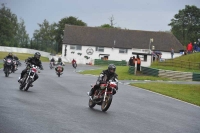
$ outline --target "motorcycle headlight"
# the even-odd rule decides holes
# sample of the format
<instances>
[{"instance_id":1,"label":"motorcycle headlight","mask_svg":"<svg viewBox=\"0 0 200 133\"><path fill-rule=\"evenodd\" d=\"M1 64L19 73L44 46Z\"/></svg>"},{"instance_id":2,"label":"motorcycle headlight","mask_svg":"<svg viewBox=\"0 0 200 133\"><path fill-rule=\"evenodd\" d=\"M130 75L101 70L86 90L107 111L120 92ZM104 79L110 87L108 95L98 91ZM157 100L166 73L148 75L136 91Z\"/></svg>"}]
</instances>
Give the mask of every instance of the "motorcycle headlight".
<instances>
[{"instance_id":1,"label":"motorcycle headlight","mask_svg":"<svg viewBox=\"0 0 200 133\"><path fill-rule=\"evenodd\" d=\"M101 84L100 87L100 89L105 89L106 87L106 85L105 84Z\"/></svg>"}]
</instances>

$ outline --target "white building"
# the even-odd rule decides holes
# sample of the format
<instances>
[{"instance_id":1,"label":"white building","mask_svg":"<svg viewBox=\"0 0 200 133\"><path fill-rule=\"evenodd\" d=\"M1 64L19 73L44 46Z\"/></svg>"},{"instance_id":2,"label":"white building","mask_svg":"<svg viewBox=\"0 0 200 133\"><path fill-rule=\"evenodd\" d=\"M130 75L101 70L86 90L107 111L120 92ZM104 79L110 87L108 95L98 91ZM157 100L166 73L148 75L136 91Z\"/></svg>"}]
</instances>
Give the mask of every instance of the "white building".
<instances>
[{"instance_id":1,"label":"white building","mask_svg":"<svg viewBox=\"0 0 200 133\"><path fill-rule=\"evenodd\" d=\"M142 31L130 30L125 30L114 28L105 28L91 27L79 26L65 25L64 36L62 50L62 57L64 61L71 62L72 59L76 59L78 64L83 64L90 63L94 64L94 60L97 59L107 58L109 60L121 61L124 60L128 61L132 55L136 57L136 53L140 54L141 62L141 66L150 66L151 62L151 55L149 54L150 48L154 47L154 50L162 52L162 58L167 59L171 58L171 54L170 51L173 47L175 54L174 52L174 57L180 56L179 50L183 50L183 46L175 37L175 36L169 33L161 32Z\"/></svg>"}]
</instances>

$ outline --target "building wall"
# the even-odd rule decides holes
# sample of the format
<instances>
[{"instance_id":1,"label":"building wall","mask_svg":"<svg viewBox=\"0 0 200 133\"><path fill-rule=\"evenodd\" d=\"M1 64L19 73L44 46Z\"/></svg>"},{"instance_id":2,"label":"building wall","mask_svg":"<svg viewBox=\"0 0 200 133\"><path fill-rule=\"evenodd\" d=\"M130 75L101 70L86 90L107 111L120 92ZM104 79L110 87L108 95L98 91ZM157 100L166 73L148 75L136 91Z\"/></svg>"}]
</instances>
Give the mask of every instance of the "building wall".
<instances>
[{"instance_id":1,"label":"building wall","mask_svg":"<svg viewBox=\"0 0 200 133\"><path fill-rule=\"evenodd\" d=\"M64 56L65 50L65 44L63 44L62 53L62 55L63 61L70 62L74 59L77 61L77 64L83 64L90 63L94 64L94 59L101 59L102 56L99 56L99 54L109 54L108 60L114 60L118 61L125 60L128 62L130 58L130 57L135 56L136 58L136 55L133 55L132 52L145 53L149 52L148 51L148 49L128 49L128 52L126 53L119 53L119 48L105 48L104 46L104 52L102 52L96 51L96 46L82 46L82 50L71 50L69 45L66 44L66 50L67 48L66 56ZM141 66L145 66L147 67L151 65L151 60L152 60L150 55L147 56L147 61L145 61L141 60ZM169 52L162 52L162 58L167 59L171 59L171 53ZM94 51L92 55L88 55L86 52L88 48L90 48ZM180 56L182 55L179 53L174 53L174 58ZM83 57L85 56L89 56L90 58L91 59L87 59ZM76 53L83 53L82 54L81 56ZM75 52L74 54L71 53L72 51Z\"/></svg>"},{"instance_id":2,"label":"building wall","mask_svg":"<svg viewBox=\"0 0 200 133\"><path fill-rule=\"evenodd\" d=\"M143 52L144 54L143 50L137 49L128 49L128 52L126 53L119 53L119 49L117 48L104 48L104 52L102 52L96 51L96 47L92 46L82 46L82 50L72 50L70 49L70 45L67 45L66 50L67 48L66 56L64 56L65 52L65 44L63 44L62 53L63 62L64 61L71 62L74 58L77 62L77 64L83 64L90 63L94 64L94 59L101 59L102 56L99 56L99 54L109 54L108 60L114 60L118 61L125 60L128 62L130 58L130 57L135 56L136 58L136 55L133 55L132 52ZM151 58L151 56L148 56L147 59L147 61L141 61L141 65L144 66L150 66ZM94 51L92 55L88 55L86 52L88 48L90 48ZM89 56L90 58L91 59L87 59L83 57L85 56ZM82 53L82 55L81 56L76 53ZM75 53L73 54L70 52L74 51Z\"/></svg>"}]
</instances>

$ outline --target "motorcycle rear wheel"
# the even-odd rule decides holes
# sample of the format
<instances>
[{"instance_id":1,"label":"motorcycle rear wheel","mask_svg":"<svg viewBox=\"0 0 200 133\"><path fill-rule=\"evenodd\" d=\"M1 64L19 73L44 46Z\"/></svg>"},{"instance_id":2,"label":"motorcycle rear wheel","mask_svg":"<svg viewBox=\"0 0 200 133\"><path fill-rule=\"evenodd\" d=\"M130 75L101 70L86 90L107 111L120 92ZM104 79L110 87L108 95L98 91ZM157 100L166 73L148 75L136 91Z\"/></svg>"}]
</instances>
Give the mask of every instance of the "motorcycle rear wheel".
<instances>
[{"instance_id":1,"label":"motorcycle rear wheel","mask_svg":"<svg viewBox=\"0 0 200 133\"><path fill-rule=\"evenodd\" d=\"M111 94L109 95L105 98L105 101L102 101L101 108L102 111L105 112L108 110L112 102L112 95Z\"/></svg>"}]
</instances>

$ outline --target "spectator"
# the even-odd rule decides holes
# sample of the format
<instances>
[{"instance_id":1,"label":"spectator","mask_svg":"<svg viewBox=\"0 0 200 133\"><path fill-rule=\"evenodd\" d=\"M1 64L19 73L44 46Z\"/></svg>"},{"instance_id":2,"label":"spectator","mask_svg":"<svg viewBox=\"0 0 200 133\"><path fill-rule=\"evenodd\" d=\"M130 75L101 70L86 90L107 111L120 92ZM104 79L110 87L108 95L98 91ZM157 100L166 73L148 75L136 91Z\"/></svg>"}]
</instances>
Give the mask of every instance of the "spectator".
<instances>
[{"instance_id":1,"label":"spectator","mask_svg":"<svg viewBox=\"0 0 200 133\"><path fill-rule=\"evenodd\" d=\"M171 47L171 59L173 59L174 51L173 47L172 49Z\"/></svg>"},{"instance_id":2,"label":"spectator","mask_svg":"<svg viewBox=\"0 0 200 133\"><path fill-rule=\"evenodd\" d=\"M135 66L135 62L138 60L134 57L136 56L133 56L133 62L132 60L133 64L134 68Z\"/></svg>"},{"instance_id":3,"label":"spectator","mask_svg":"<svg viewBox=\"0 0 200 133\"><path fill-rule=\"evenodd\" d=\"M133 59L134 58L130 57L129 62L129 66L133 66Z\"/></svg>"},{"instance_id":4,"label":"spectator","mask_svg":"<svg viewBox=\"0 0 200 133\"><path fill-rule=\"evenodd\" d=\"M137 55L137 71L140 71L141 61L139 57L139 55Z\"/></svg>"},{"instance_id":5,"label":"spectator","mask_svg":"<svg viewBox=\"0 0 200 133\"><path fill-rule=\"evenodd\" d=\"M187 48L188 54L192 53L193 49L192 43L190 42L187 46Z\"/></svg>"}]
</instances>

